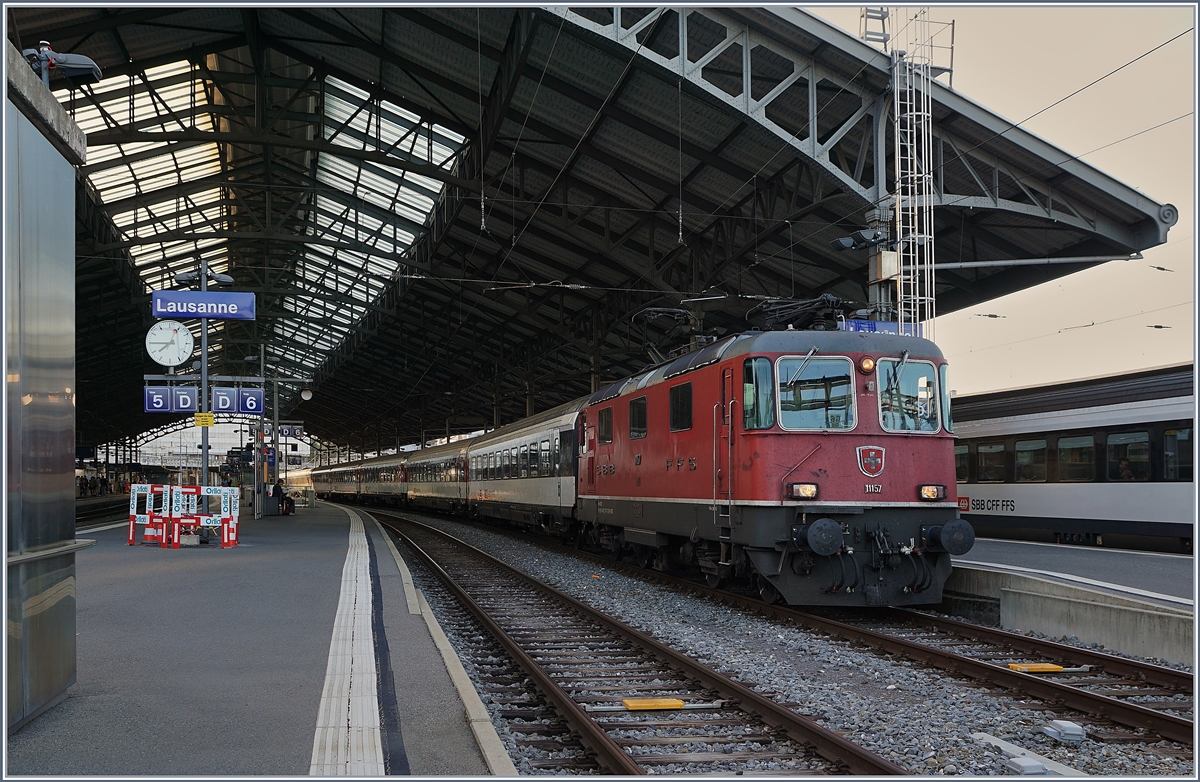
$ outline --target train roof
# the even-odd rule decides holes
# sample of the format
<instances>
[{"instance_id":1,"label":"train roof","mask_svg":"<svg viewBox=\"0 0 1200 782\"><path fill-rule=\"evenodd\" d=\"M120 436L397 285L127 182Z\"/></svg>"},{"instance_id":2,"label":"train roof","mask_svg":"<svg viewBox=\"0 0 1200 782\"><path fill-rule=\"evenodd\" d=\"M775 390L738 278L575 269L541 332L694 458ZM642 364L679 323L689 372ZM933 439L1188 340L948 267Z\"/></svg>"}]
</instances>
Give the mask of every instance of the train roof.
<instances>
[{"instance_id":1,"label":"train roof","mask_svg":"<svg viewBox=\"0 0 1200 782\"><path fill-rule=\"evenodd\" d=\"M1190 396L1194 394L1193 363L1138 372L952 398L951 403L953 417L956 423L996 418L1069 410L1117 404L1149 401Z\"/></svg>"},{"instance_id":2,"label":"train roof","mask_svg":"<svg viewBox=\"0 0 1200 782\"><path fill-rule=\"evenodd\" d=\"M585 406L597 404L620 395L671 379L719 361L750 353L806 353L815 346L818 355L830 354L867 353L884 356L901 354L907 349L914 358L942 359L943 355L934 342L921 338L882 333L803 330L779 330L775 331L752 331L726 337L704 347L656 365L604 387L586 399Z\"/></svg>"}]
</instances>

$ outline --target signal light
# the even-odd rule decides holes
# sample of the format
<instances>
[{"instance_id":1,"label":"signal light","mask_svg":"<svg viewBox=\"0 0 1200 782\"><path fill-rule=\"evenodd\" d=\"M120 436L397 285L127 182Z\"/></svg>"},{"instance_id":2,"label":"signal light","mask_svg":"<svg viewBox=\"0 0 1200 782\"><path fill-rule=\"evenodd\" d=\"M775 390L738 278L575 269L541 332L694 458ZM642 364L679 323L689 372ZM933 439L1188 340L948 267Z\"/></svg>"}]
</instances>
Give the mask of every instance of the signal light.
<instances>
[{"instance_id":1,"label":"signal light","mask_svg":"<svg viewBox=\"0 0 1200 782\"><path fill-rule=\"evenodd\" d=\"M875 359L868 357L863 357L859 363L859 369L864 374L869 374L875 369L876 365Z\"/></svg>"},{"instance_id":2,"label":"signal light","mask_svg":"<svg viewBox=\"0 0 1200 782\"><path fill-rule=\"evenodd\" d=\"M931 501L941 500L945 499L946 493L945 485L928 484L919 486L919 495L922 500Z\"/></svg>"},{"instance_id":3,"label":"signal light","mask_svg":"<svg viewBox=\"0 0 1200 782\"><path fill-rule=\"evenodd\" d=\"M795 483L788 486L788 497L792 499L805 500L813 500L817 498L818 494L818 485L814 483Z\"/></svg>"}]
</instances>

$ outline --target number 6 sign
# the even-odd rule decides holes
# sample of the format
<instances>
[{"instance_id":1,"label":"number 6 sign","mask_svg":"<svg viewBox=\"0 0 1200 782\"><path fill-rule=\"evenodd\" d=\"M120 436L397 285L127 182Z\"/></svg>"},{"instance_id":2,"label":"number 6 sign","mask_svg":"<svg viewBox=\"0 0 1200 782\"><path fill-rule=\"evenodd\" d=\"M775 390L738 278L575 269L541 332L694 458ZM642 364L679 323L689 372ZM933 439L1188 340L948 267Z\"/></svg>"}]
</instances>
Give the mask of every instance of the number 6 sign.
<instances>
[{"instance_id":1,"label":"number 6 sign","mask_svg":"<svg viewBox=\"0 0 1200 782\"><path fill-rule=\"evenodd\" d=\"M243 388L238 390L238 412L244 414L259 415L263 415L263 409L264 393L262 389L249 389Z\"/></svg>"}]
</instances>

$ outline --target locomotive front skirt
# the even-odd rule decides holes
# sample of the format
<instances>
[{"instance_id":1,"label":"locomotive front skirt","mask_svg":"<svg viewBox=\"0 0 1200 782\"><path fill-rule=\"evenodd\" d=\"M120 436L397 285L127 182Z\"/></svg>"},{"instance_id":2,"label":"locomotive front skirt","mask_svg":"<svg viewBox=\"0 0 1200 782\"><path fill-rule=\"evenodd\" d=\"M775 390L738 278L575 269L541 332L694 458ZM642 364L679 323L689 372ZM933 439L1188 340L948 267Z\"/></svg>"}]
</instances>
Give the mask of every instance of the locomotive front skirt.
<instances>
[{"instance_id":1,"label":"locomotive front skirt","mask_svg":"<svg viewBox=\"0 0 1200 782\"><path fill-rule=\"evenodd\" d=\"M726 338L608 386L594 394L470 440L313 471L314 489L323 497L379 501L445 510L511 522L595 546L659 569L698 568L714 586L732 578L752 578L764 599L800 605L913 605L937 603L951 568L950 556L968 552L975 538L971 526L958 517L953 438L944 359L932 341L885 334L789 330L745 333Z\"/></svg>"}]
</instances>

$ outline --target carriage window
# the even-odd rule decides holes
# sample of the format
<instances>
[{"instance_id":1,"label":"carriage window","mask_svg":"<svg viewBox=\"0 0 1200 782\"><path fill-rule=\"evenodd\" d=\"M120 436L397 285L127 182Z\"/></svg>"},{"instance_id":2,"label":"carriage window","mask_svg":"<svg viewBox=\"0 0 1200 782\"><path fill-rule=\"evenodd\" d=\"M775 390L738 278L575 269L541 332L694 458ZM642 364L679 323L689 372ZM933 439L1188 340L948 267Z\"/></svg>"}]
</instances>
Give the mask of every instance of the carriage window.
<instances>
[{"instance_id":1,"label":"carriage window","mask_svg":"<svg viewBox=\"0 0 1200 782\"><path fill-rule=\"evenodd\" d=\"M941 393L942 421L944 429L948 432L953 432L952 409L949 387L947 380L947 373L948 365L942 364L939 368L939 382Z\"/></svg>"},{"instance_id":2,"label":"carriage window","mask_svg":"<svg viewBox=\"0 0 1200 782\"><path fill-rule=\"evenodd\" d=\"M1065 482L1085 482L1094 481L1095 474L1094 437L1089 435L1076 437L1059 437L1058 442L1058 480Z\"/></svg>"},{"instance_id":3,"label":"carriage window","mask_svg":"<svg viewBox=\"0 0 1200 782\"><path fill-rule=\"evenodd\" d=\"M509 449L505 449L501 452L500 477L504 479L509 478L511 474L510 467L510 453Z\"/></svg>"},{"instance_id":4,"label":"carriage window","mask_svg":"<svg viewBox=\"0 0 1200 782\"><path fill-rule=\"evenodd\" d=\"M956 481L960 483L964 483L968 481L969 471L969 449L967 445L959 445L954 448L956 472Z\"/></svg>"},{"instance_id":5,"label":"carriage window","mask_svg":"<svg viewBox=\"0 0 1200 782\"><path fill-rule=\"evenodd\" d=\"M1147 432L1131 432L1133 433L1110 434L1107 439L1108 463L1109 480L1128 480L1147 481L1150 476L1149 437Z\"/></svg>"},{"instance_id":6,"label":"carriage window","mask_svg":"<svg viewBox=\"0 0 1200 782\"><path fill-rule=\"evenodd\" d=\"M770 359L764 358L748 358L743 363L743 428L747 430L768 429L774 426L775 409L774 398L774 386Z\"/></svg>"},{"instance_id":7,"label":"carriage window","mask_svg":"<svg viewBox=\"0 0 1200 782\"><path fill-rule=\"evenodd\" d=\"M670 420L670 430L675 432L692 429L692 384L688 382L672 387L669 392Z\"/></svg>"},{"instance_id":8,"label":"carriage window","mask_svg":"<svg viewBox=\"0 0 1200 782\"><path fill-rule=\"evenodd\" d=\"M643 396L630 401L629 406L629 437L631 440L645 438L647 434L647 398Z\"/></svg>"},{"instance_id":9,"label":"carriage window","mask_svg":"<svg viewBox=\"0 0 1200 782\"><path fill-rule=\"evenodd\" d=\"M1046 442L1043 438L1039 440L1017 441L1015 445L1015 481L1020 482L1044 482L1046 478Z\"/></svg>"},{"instance_id":10,"label":"carriage window","mask_svg":"<svg viewBox=\"0 0 1200 782\"><path fill-rule=\"evenodd\" d=\"M553 455L554 475L558 476L562 474L562 471L560 457L560 441L557 435L553 439Z\"/></svg>"},{"instance_id":11,"label":"carriage window","mask_svg":"<svg viewBox=\"0 0 1200 782\"><path fill-rule=\"evenodd\" d=\"M519 449L519 477L524 478L529 476L529 462L528 445L521 445Z\"/></svg>"},{"instance_id":12,"label":"carriage window","mask_svg":"<svg viewBox=\"0 0 1200 782\"><path fill-rule=\"evenodd\" d=\"M613 412L613 407L607 407L600 410L598 414L598 439L601 444L613 443L613 428L612 424Z\"/></svg>"},{"instance_id":13,"label":"carriage window","mask_svg":"<svg viewBox=\"0 0 1200 782\"><path fill-rule=\"evenodd\" d=\"M878 361L878 377L881 424L884 429L890 431L936 432L939 427L938 399L936 394L934 368L930 363L918 361L883 358Z\"/></svg>"},{"instance_id":14,"label":"carriage window","mask_svg":"<svg viewBox=\"0 0 1200 782\"><path fill-rule=\"evenodd\" d=\"M993 443L991 444L981 444L977 446L977 474L979 482L999 482L1004 480L1005 464L1004 443Z\"/></svg>"},{"instance_id":15,"label":"carriage window","mask_svg":"<svg viewBox=\"0 0 1200 782\"><path fill-rule=\"evenodd\" d=\"M779 423L783 429L852 429L855 425L854 390L854 371L852 363L844 358L812 358L795 357L780 359L777 365L780 413Z\"/></svg>"},{"instance_id":16,"label":"carriage window","mask_svg":"<svg viewBox=\"0 0 1200 782\"><path fill-rule=\"evenodd\" d=\"M498 478L497 469L497 452L492 452L488 457L488 480L494 480Z\"/></svg>"},{"instance_id":17,"label":"carriage window","mask_svg":"<svg viewBox=\"0 0 1200 782\"><path fill-rule=\"evenodd\" d=\"M529 469L529 477L539 477L540 454L538 441L535 441L530 444Z\"/></svg>"},{"instance_id":18,"label":"carriage window","mask_svg":"<svg viewBox=\"0 0 1200 782\"><path fill-rule=\"evenodd\" d=\"M1171 480L1180 480L1191 481L1193 477L1193 448L1191 438L1191 428L1184 429L1167 429L1164 433L1164 478Z\"/></svg>"}]
</instances>

